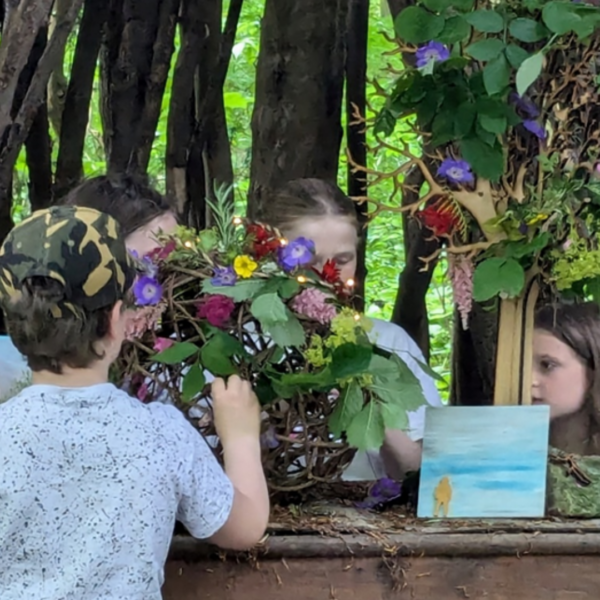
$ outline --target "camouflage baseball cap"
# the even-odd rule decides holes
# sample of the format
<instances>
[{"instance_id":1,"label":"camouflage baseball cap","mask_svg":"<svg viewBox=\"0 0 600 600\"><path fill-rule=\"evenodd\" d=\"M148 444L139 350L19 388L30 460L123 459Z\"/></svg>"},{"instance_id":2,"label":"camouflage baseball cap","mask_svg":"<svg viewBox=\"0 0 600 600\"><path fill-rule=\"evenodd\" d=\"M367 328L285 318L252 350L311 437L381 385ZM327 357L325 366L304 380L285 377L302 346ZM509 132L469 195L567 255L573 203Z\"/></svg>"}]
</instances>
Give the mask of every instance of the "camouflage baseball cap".
<instances>
[{"instance_id":1,"label":"camouflage baseball cap","mask_svg":"<svg viewBox=\"0 0 600 600\"><path fill-rule=\"evenodd\" d=\"M26 279L36 276L49 277L64 286L64 298L51 313L57 318L63 316L65 309L77 314L77 307L90 311L110 306L123 298L132 285L136 274L134 263L127 251L116 221L110 216L93 209L73 206L57 206L44 210L37 211L12 229L0 249L0 299L4 304L20 298L22 284Z\"/></svg>"}]
</instances>

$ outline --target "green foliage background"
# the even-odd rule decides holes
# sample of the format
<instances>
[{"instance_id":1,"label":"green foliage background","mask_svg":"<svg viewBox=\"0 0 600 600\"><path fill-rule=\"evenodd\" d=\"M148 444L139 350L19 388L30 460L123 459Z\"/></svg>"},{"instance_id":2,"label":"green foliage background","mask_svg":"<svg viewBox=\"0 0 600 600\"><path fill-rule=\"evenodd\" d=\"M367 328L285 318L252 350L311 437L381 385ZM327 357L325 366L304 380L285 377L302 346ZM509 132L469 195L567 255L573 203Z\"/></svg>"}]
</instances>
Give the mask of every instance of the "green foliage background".
<instances>
[{"instance_id":1,"label":"green foliage background","mask_svg":"<svg viewBox=\"0 0 600 600\"><path fill-rule=\"evenodd\" d=\"M253 107L256 63L259 51L260 23L264 7L264 0L245 0L225 86L224 94L236 185L236 196L242 211L248 189L251 151L251 136L250 123ZM402 233L402 217L395 213L383 213L370 225L367 252L368 279L366 304L368 315L387 320L391 316L397 289L398 276L404 264L404 255ZM446 263L441 263L436 270L427 300L430 323L431 345L431 365L444 379L449 379L453 311L451 291L445 280ZM393 78L383 71L388 63L397 69L402 68L398 56L385 56L394 47L384 37L383 32L393 36L393 25L390 16L381 14L380 2L372 2L369 28L368 51L368 78L376 78L385 87L391 85ZM104 172L105 165L99 104L99 86L97 73L84 154L85 175L90 176ZM163 108L156 135L149 171L157 188L164 189L164 158L166 147L167 116L172 82L169 77L163 101ZM28 173L23 150L18 160L14 181L13 219L18 221L29 212L28 191ZM402 158L389 151L370 158L372 166L382 171L392 171ZM65 71L69 73L75 47L76 31L69 41L65 56ZM340 160L339 183L345 189L346 165L343 142ZM369 83L368 94L375 108L382 104L374 95L374 87ZM388 192L383 185L376 190L377 198L384 201ZM410 135L399 128L389 140L393 145L395 136ZM54 155L59 142L54 139ZM225 0L224 15L230 2Z\"/></svg>"}]
</instances>

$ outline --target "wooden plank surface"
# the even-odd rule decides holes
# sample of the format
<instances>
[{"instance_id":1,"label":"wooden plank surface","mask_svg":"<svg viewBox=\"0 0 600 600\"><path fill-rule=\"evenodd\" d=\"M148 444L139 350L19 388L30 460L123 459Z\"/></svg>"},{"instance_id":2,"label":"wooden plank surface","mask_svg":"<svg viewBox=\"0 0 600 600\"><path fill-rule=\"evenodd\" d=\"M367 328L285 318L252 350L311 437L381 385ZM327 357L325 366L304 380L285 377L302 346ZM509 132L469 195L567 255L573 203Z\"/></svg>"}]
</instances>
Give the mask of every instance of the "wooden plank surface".
<instances>
[{"instance_id":1,"label":"wooden plank surface","mask_svg":"<svg viewBox=\"0 0 600 600\"><path fill-rule=\"evenodd\" d=\"M600 558L594 556L540 557L527 556L520 558L501 557L488 559L427 557L410 559L398 558L352 558L263 560L255 564L213 561L191 564L182 561L167 563L164 600L274 600L291 596L296 600L389 600L393 599L436 600L468 599L477 600L584 600L597 598L600 585Z\"/></svg>"}]
</instances>

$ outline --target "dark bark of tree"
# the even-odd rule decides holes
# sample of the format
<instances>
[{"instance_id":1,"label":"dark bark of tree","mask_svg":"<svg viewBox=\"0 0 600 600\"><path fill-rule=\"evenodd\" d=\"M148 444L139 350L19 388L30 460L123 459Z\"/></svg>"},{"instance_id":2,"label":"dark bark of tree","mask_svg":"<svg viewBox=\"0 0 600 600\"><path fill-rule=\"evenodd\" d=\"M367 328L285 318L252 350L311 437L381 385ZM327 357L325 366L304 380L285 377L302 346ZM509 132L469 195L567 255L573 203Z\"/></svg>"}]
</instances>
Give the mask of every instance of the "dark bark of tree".
<instances>
[{"instance_id":1,"label":"dark bark of tree","mask_svg":"<svg viewBox=\"0 0 600 600\"><path fill-rule=\"evenodd\" d=\"M313 177L336 180L341 137L341 114L345 59L345 48L348 0L297 0L291 3L274 0L267 0L261 34L261 45L257 68L255 107L252 120L253 143L248 211L251 217L260 214L261 204L269 192L292 178Z\"/></svg>"},{"instance_id":2,"label":"dark bark of tree","mask_svg":"<svg viewBox=\"0 0 600 600\"><path fill-rule=\"evenodd\" d=\"M184 0L182 8L181 47L174 74L168 123L166 166L167 170L167 190L176 201L178 210L188 224L201 227L207 224L206 196L213 196L213 185L230 184L233 180L230 148L226 125L223 89L242 6L244 0L231 0L225 26L221 32L222 0L200 3L189 0Z\"/></svg>"},{"instance_id":3,"label":"dark bark of tree","mask_svg":"<svg viewBox=\"0 0 600 600\"><path fill-rule=\"evenodd\" d=\"M349 4L346 67L346 117L347 121L346 134L349 154L355 162L362 165L366 164L367 158L366 135L364 127L360 124L351 124L354 120L355 109L363 116L366 111L366 90L367 54L369 15L369 0L351 0ZM356 206L359 224L361 228L356 279L357 284L356 293L357 300L356 307L359 311L364 309L365 282L367 274L366 263L366 253L368 213L368 204ZM366 196L366 178L358 173L353 172L349 165L347 179L348 193L351 197Z\"/></svg>"},{"instance_id":4,"label":"dark bark of tree","mask_svg":"<svg viewBox=\"0 0 600 600\"><path fill-rule=\"evenodd\" d=\"M102 38L103 29L107 19L109 6L107 0L85 0L74 57L63 110L69 118L61 122L59 147L55 178L54 194L57 198L63 195L76 185L83 175L83 154L88 122L90 103L92 95L94 75Z\"/></svg>"},{"instance_id":5,"label":"dark bark of tree","mask_svg":"<svg viewBox=\"0 0 600 600\"><path fill-rule=\"evenodd\" d=\"M120 172L146 172L160 110L160 104L174 46L175 21L179 5L179 0L111 0L107 28L108 33L101 54L102 80L102 110L105 148L109 170Z\"/></svg>"},{"instance_id":6,"label":"dark bark of tree","mask_svg":"<svg viewBox=\"0 0 600 600\"><path fill-rule=\"evenodd\" d=\"M72 0L66 12L58 18L53 33L38 60L27 87L23 82L27 81L26 66L32 59L31 53L41 29L47 26L51 1L22 2L17 5L7 4L0 47L0 238L4 237L13 225L10 216L12 193L12 172L21 147L28 137L36 119L46 120L44 113L39 110L46 97L46 88L55 64L63 55L66 41L80 10L83 0ZM47 192L42 191L48 186L39 179L41 197L35 198L42 204L46 203ZM40 174L45 169L42 164L42 169L34 175L43 178ZM34 135L40 136L40 131L34 131ZM19 91L19 84L23 86Z\"/></svg>"}]
</instances>

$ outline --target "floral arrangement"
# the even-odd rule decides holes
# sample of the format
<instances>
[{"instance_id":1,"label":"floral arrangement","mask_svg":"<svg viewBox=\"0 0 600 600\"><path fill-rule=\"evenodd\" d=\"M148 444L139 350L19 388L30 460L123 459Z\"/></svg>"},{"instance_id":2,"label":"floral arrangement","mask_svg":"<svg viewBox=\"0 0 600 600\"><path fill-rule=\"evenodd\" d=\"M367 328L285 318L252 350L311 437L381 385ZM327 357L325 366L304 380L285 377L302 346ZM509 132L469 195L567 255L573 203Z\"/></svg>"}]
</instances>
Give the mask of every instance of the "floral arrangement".
<instances>
[{"instance_id":1,"label":"floral arrangement","mask_svg":"<svg viewBox=\"0 0 600 600\"><path fill-rule=\"evenodd\" d=\"M341 282L336 264L328 262L320 272L311 267L315 245L305 237L287 241L276 230L232 216L229 204L223 200L214 205L215 227L199 232L180 227L175 235L163 237L160 249L139 260L142 272L133 289L137 305L128 327L129 344L125 347L115 377L142 401L167 399L183 410L209 439L214 439L208 384L212 377L238 374L252 381L264 411L262 439L267 477L273 490L295 490L337 478L353 457L355 449L378 448L383 444L385 428L406 428L408 412L425 403L419 381L400 358L377 348L369 339L370 321L351 308L353 281Z\"/></svg>"},{"instance_id":2,"label":"floral arrangement","mask_svg":"<svg viewBox=\"0 0 600 600\"><path fill-rule=\"evenodd\" d=\"M548 295L593 296L600 301L600 250L594 233L600 227L600 166L599 162L600 84L600 9L595 2L560 0L424 0L403 10L396 19L397 50L391 54L402 57L402 67L389 66L397 78L389 91L378 88L385 101L372 118L356 115L357 120L371 125L377 138L373 153L383 148L396 150L402 162L392 174L354 165L356 170L364 172L373 186L392 178L395 193L403 194L402 207L392 198L384 204L364 197L374 205L373 216L383 210L406 211L442 243L434 254L422 257L425 269L445 251L449 261L449 273L463 325L467 327L473 301L517 298L525 292L527 282L536 277ZM399 147L385 140L397 127L405 132ZM414 151L414 138L422 140L422 152Z\"/></svg>"}]
</instances>

